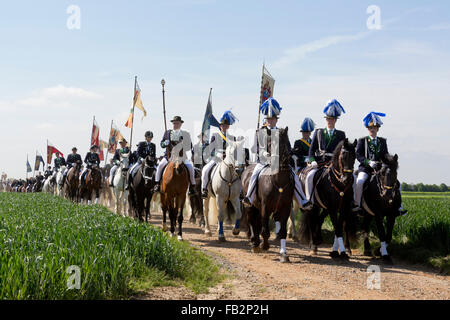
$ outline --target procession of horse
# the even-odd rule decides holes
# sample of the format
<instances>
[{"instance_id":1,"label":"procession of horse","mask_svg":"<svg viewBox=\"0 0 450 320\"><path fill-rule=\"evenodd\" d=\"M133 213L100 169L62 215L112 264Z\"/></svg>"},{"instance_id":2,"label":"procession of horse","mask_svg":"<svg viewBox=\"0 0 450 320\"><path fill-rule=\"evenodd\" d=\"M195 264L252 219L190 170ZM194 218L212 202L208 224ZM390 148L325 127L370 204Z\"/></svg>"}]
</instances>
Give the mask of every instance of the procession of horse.
<instances>
[{"instance_id":1,"label":"procession of horse","mask_svg":"<svg viewBox=\"0 0 450 320\"><path fill-rule=\"evenodd\" d=\"M358 232L363 235L365 255L380 255L384 263L393 264L387 248L391 240L395 218L407 212L402 206L400 185L397 179L398 156L388 154L385 138L377 137L384 113L371 112L362 120L370 135L351 142L342 131L335 129L336 120L346 111L336 99L329 101L323 110L327 124L325 128L316 129L313 121L306 117L302 124L302 138L291 147L287 128L276 127L282 108L276 99L269 97L259 107L265 118L264 124L256 130L251 151L256 161L250 161L250 150L244 147L246 138L232 136L228 130L238 119L231 111L226 111L218 122L218 131L208 140L204 133L198 136L199 141L194 147L189 132L181 129L184 120L176 115L172 121L173 128L165 131L160 145L166 152L158 159L151 130L145 133L145 141L139 143L136 151L132 151L126 140L122 138L110 164L100 167L97 145L93 144L83 162L75 146L66 161L58 154L53 170L49 167L45 174L25 179L8 179L4 173L0 185L1 191L18 192L45 192L82 204L100 204L114 209L115 213L147 223L151 220L151 209L160 206L163 216L163 230L183 241L184 208L189 207L191 214L189 221L198 223L206 235L211 236L210 211L216 214L218 242L225 242L224 222L233 219L232 236L237 237L242 230L246 232L252 251L256 253L269 250L270 220L274 221L276 238L280 244L280 263L290 262L285 245L288 234L296 241L310 246L311 254L316 254L318 246L323 243L322 229L325 218L329 215L334 231L334 241L330 256L334 259L348 261L351 254L351 242L356 240ZM368 238L371 219L375 220L381 246L373 254ZM359 168L354 170L355 160L360 162ZM191 160L186 156L191 151ZM300 220L296 221L300 209Z\"/></svg>"}]
</instances>

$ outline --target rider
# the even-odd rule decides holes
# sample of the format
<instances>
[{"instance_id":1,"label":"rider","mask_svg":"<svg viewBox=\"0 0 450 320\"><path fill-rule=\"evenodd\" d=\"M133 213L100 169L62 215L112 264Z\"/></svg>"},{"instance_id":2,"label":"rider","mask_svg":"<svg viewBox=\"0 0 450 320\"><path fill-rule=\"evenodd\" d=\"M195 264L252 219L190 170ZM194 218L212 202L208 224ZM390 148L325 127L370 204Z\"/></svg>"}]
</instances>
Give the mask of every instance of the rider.
<instances>
[{"instance_id":1,"label":"rider","mask_svg":"<svg viewBox=\"0 0 450 320\"><path fill-rule=\"evenodd\" d=\"M306 166L306 161L308 157L309 153L309 149L312 141L311 136L311 132L314 131L315 125L312 119L307 117L304 120L301 126L302 139L296 140L294 144L294 149L293 147L292 153L297 156L297 164L296 162L298 173Z\"/></svg>"},{"instance_id":2,"label":"rider","mask_svg":"<svg viewBox=\"0 0 450 320\"><path fill-rule=\"evenodd\" d=\"M115 173L117 169L120 165L121 159L121 155L123 154L127 154L131 151L130 150L127 146L127 142L123 137L119 142L121 148L115 150L115 152L114 156L112 160L114 165L111 167L110 172L109 180L110 180L109 186L113 188L113 181Z\"/></svg>"},{"instance_id":3,"label":"rider","mask_svg":"<svg viewBox=\"0 0 450 320\"><path fill-rule=\"evenodd\" d=\"M340 115L345 112L341 104L336 99L332 99L326 106L324 110L325 118L328 126L325 128L316 129L314 133L309 151L309 156L308 163L313 169L309 171L306 178L305 189L308 200L312 200L312 192L315 172L316 173L320 167L331 161L334 151L338 144L346 138L345 132L335 129L336 122Z\"/></svg>"},{"instance_id":4,"label":"rider","mask_svg":"<svg viewBox=\"0 0 450 320\"><path fill-rule=\"evenodd\" d=\"M360 207L364 184L371 174L380 168L381 163L385 156L389 154L386 139L377 136L379 129L383 123L379 117L385 117L385 113L370 112L363 120L364 124L368 130L369 135L358 139L356 150L356 155L357 159L360 163L358 171L359 172L354 185L354 205L353 212L362 212ZM408 210L404 210L401 205L398 211L401 214L406 214Z\"/></svg>"},{"instance_id":5,"label":"rider","mask_svg":"<svg viewBox=\"0 0 450 320\"><path fill-rule=\"evenodd\" d=\"M166 149L164 156L159 163L157 169L155 177L155 182L156 184L154 190L156 192L160 192L160 181L163 171L163 170L168 163L169 159L171 156L171 152L174 148L178 149L181 147L179 151L185 165L189 171L190 183L188 195L192 195L195 194L195 183L196 185L194 168L192 164L188 159L186 155L186 151L192 150L192 144L190 135L188 131L181 130L182 123L184 123L180 116L175 116L171 121L173 126L172 130L167 130L164 134L163 138L161 142L161 147Z\"/></svg>"},{"instance_id":6,"label":"rider","mask_svg":"<svg viewBox=\"0 0 450 320\"><path fill-rule=\"evenodd\" d=\"M46 171L44 173L44 179L46 180L48 177L53 175L53 172L50 165L48 165L48 167Z\"/></svg>"},{"instance_id":7,"label":"rider","mask_svg":"<svg viewBox=\"0 0 450 320\"><path fill-rule=\"evenodd\" d=\"M85 167L81 173L80 178L81 186L84 186L85 181L85 177L88 171L93 165L97 165L97 167L100 163L100 160L99 156L97 152L98 150L98 146L93 144L90 148L90 152L87 153L84 160L87 166Z\"/></svg>"},{"instance_id":8,"label":"rider","mask_svg":"<svg viewBox=\"0 0 450 320\"><path fill-rule=\"evenodd\" d=\"M56 153L56 158L54 160L54 169L55 171L59 171L60 167L66 165L66 161L65 161L64 157L60 156L60 153Z\"/></svg>"},{"instance_id":9,"label":"rider","mask_svg":"<svg viewBox=\"0 0 450 320\"><path fill-rule=\"evenodd\" d=\"M82 159L80 155L78 154L77 153L77 149L78 148L74 147L72 149L72 154L69 154L66 162L67 166L67 171L66 169L63 175L63 181L65 181L67 175L69 171L69 170L75 163L82 164Z\"/></svg>"},{"instance_id":10,"label":"rider","mask_svg":"<svg viewBox=\"0 0 450 320\"><path fill-rule=\"evenodd\" d=\"M192 163L194 163L194 167L200 169L202 169L208 160L208 159L203 156L203 154L205 150L208 146L209 145L207 141L206 140L206 134L202 133L197 136L199 140L193 147L191 159Z\"/></svg>"},{"instance_id":11,"label":"rider","mask_svg":"<svg viewBox=\"0 0 450 320\"><path fill-rule=\"evenodd\" d=\"M134 172L141 164L147 156L149 156L154 159L156 158L156 148L155 144L151 142L153 138L153 131L145 131L145 141L141 141L137 146L137 150L135 154L132 154L133 158L136 157L135 161L128 172L126 183L125 190L129 190L129 183Z\"/></svg>"},{"instance_id":12,"label":"rider","mask_svg":"<svg viewBox=\"0 0 450 320\"><path fill-rule=\"evenodd\" d=\"M211 171L216 165L216 164L225 159L226 155L226 149L228 141L236 141L235 137L228 134L227 132L230 126L234 124L236 120L236 118L231 111L226 111L220 120L219 126L220 128L220 132L213 133L208 147L205 152L207 155L211 154L211 157L208 163L203 167L202 172L202 192L201 197L205 199L208 197L208 191L207 189L209 181L209 175Z\"/></svg>"},{"instance_id":13,"label":"rider","mask_svg":"<svg viewBox=\"0 0 450 320\"><path fill-rule=\"evenodd\" d=\"M278 120L278 116L282 109L274 98L269 98L261 105L260 109L265 116L266 125L256 131L254 138L254 142L251 151L257 154L257 163L252 173L247 193L243 201L244 205L248 207L251 206L254 199L257 182L257 179L260 173L265 167L270 165L272 156L275 157L279 155L274 154L272 155L271 150L272 144L271 137L275 137L279 129L276 125ZM305 199L304 193L298 177L294 172L293 174L295 183L294 194L296 200L301 208L306 209L311 209L311 203ZM291 147L289 143L288 148L291 154Z\"/></svg>"}]
</instances>

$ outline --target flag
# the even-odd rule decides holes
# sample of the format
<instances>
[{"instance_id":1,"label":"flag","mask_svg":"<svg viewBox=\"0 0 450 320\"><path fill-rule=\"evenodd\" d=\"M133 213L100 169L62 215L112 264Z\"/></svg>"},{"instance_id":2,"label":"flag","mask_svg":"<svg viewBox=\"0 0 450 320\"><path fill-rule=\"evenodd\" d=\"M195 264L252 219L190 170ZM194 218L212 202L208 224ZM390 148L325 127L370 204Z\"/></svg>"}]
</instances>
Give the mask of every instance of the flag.
<instances>
[{"instance_id":1,"label":"flag","mask_svg":"<svg viewBox=\"0 0 450 320\"><path fill-rule=\"evenodd\" d=\"M274 85L275 81L266 68L263 65L263 72L261 86L260 101L260 105L261 105L269 98L273 96Z\"/></svg>"},{"instance_id":2,"label":"flag","mask_svg":"<svg viewBox=\"0 0 450 320\"><path fill-rule=\"evenodd\" d=\"M202 127L202 134L207 138L206 141L209 141L209 134L210 126L219 127L219 123L215 117L214 116L212 111L212 107L211 90L210 92L207 105L205 114Z\"/></svg>"},{"instance_id":3,"label":"flag","mask_svg":"<svg viewBox=\"0 0 450 320\"><path fill-rule=\"evenodd\" d=\"M45 168L45 163L43 157L41 156L39 152L37 152L36 155L35 163L35 167L34 170L37 171L40 169L40 165L42 162L43 168L44 170Z\"/></svg>"},{"instance_id":4,"label":"flag","mask_svg":"<svg viewBox=\"0 0 450 320\"><path fill-rule=\"evenodd\" d=\"M133 107L131 108L129 116L127 121L125 124L125 126L131 129L133 125L133 118L134 108L136 107L142 111L144 112L142 119L147 115L146 111L143 105L141 98L141 91L136 79L136 87L133 99Z\"/></svg>"},{"instance_id":5,"label":"flag","mask_svg":"<svg viewBox=\"0 0 450 320\"><path fill-rule=\"evenodd\" d=\"M118 141L123 138L122 134L120 132L114 124L113 124L111 128L109 140L107 148L108 148L108 152L112 154L115 153L116 148L117 148Z\"/></svg>"},{"instance_id":6,"label":"flag","mask_svg":"<svg viewBox=\"0 0 450 320\"><path fill-rule=\"evenodd\" d=\"M48 141L47 144L47 164L50 164L52 160L52 155L57 153L61 156L63 157L64 155L58 149L53 146L53 144Z\"/></svg>"},{"instance_id":7,"label":"flag","mask_svg":"<svg viewBox=\"0 0 450 320\"><path fill-rule=\"evenodd\" d=\"M27 162L26 163L27 169L27 173L32 172L32 169L30 164L28 160L28 156L27 158Z\"/></svg>"},{"instance_id":8,"label":"flag","mask_svg":"<svg viewBox=\"0 0 450 320\"><path fill-rule=\"evenodd\" d=\"M91 139L91 146L94 145L98 146L99 148L99 155L100 161L103 161L104 159L103 149L101 148L99 134L99 127L95 119L93 121L93 125Z\"/></svg>"}]
</instances>

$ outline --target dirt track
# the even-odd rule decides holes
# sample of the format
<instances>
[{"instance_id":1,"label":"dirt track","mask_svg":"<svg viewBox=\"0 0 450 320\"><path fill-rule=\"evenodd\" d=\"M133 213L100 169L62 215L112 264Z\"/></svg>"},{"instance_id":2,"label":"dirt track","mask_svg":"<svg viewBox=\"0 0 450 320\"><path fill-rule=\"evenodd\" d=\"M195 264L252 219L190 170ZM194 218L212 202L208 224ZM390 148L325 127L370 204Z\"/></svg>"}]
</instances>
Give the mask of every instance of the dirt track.
<instances>
[{"instance_id":1,"label":"dirt track","mask_svg":"<svg viewBox=\"0 0 450 320\"><path fill-rule=\"evenodd\" d=\"M196 295L191 291L183 287L176 288L170 287L155 288L143 298L148 299L279 299L380 299L450 299L450 278L439 274L425 267L407 264L395 260L396 266L382 266L381 261L362 256L356 249L349 262L335 261L328 256L331 247L326 245L320 248L317 256L311 256L306 248L291 240L287 240L287 248L291 263L282 265L278 260L279 241L275 241L272 233L271 238L271 247L268 252L259 254L252 253L245 233L241 233L237 238L232 236L230 226L225 227L226 243L219 243L214 232L212 237L204 236L202 228L185 221L183 238L210 255L222 266L224 272L231 275L223 282L205 294ZM368 265L379 265L381 270L380 281L380 290L375 289L371 290L367 289ZM153 211L151 224L162 227L162 215Z\"/></svg>"}]
</instances>

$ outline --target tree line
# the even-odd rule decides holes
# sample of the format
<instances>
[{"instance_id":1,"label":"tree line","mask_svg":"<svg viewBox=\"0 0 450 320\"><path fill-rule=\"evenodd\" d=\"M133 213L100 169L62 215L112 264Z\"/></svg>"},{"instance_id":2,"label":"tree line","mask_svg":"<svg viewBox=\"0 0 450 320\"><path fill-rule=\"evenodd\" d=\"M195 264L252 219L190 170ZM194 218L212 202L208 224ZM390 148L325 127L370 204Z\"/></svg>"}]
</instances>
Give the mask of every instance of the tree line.
<instances>
[{"instance_id":1,"label":"tree line","mask_svg":"<svg viewBox=\"0 0 450 320\"><path fill-rule=\"evenodd\" d=\"M415 184L408 184L404 182L401 185L401 189L402 191L423 192L445 192L450 191L450 187L443 183L439 185L434 184L430 185L421 183Z\"/></svg>"}]
</instances>

